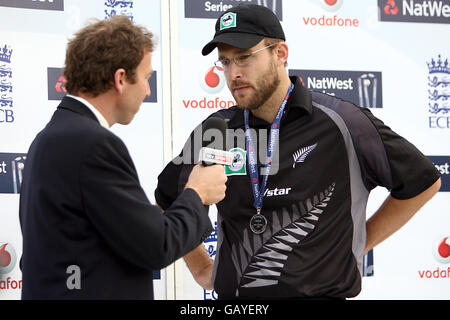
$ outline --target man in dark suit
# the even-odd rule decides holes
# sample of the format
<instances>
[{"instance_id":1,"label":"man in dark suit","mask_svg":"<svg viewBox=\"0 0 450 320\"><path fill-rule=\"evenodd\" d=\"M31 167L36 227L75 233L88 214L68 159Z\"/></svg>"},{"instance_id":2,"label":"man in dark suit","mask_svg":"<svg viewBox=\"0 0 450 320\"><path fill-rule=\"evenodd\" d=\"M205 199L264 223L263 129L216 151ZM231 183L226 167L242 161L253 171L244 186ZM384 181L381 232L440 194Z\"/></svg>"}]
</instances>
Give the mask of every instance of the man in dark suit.
<instances>
[{"instance_id":1,"label":"man in dark suit","mask_svg":"<svg viewBox=\"0 0 450 320\"><path fill-rule=\"evenodd\" d=\"M196 166L184 190L170 208L163 214L160 208L151 204L140 185L134 165L125 144L108 129L115 123L128 124L137 112L144 98L151 94L147 79L152 75L151 54L153 50L152 34L123 16L98 22L81 29L68 44L64 74L67 80L66 87L69 95L64 97L47 126L38 134L29 149L20 198L20 219L23 238L23 252L21 263L23 278L22 299L153 299L152 270L163 268L195 248L208 236L212 229L205 205L215 203L224 198L226 177L222 166Z\"/></svg>"}]
</instances>

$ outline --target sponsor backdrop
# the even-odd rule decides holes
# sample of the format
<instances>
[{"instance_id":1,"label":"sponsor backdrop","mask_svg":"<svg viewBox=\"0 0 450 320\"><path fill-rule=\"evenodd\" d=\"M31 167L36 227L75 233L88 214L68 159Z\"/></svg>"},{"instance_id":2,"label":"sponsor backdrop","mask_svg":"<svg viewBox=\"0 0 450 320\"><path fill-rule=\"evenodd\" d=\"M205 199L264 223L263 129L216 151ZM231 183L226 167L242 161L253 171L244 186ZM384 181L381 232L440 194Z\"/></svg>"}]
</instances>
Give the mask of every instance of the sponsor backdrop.
<instances>
[{"instance_id":1,"label":"sponsor backdrop","mask_svg":"<svg viewBox=\"0 0 450 320\"><path fill-rule=\"evenodd\" d=\"M22 173L26 163L26 153L33 138L47 122L65 93L65 80L61 73L67 39L90 18L106 19L115 14L125 15L147 27L157 35L160 44L153 55L153 67L156 71L150 80L153 95L144 102L140 112L129 126L115 126L111 129L124 140L134 160L143 186L152 202L158 174L169 159L162 154L176 155L195 126L211 113L232 106L234 101L227 88L223 74L212 63L218 58L215 51L207 57L201 56L201 48L213 37L215 20L227 8L243 3L266 5L281 19L286 35L290 54L287 68L290 75L298 76L306 87L340 97L363 107L367 107L395 131L404 136L428 156L442 174L442 187L439 193L402 229L372 251L366 260L362 292L356 299L450 299L450 142L450 44L447 39L450 28L450 0L302 0L168 0L168 15L164 15L162 0L131 0L127 1L101 0L0 0L0 209L0 299L20 299L21 277L19 262L21 251L21 234L18 219L18 203ZM182 261L178 261L174 268L155 273L155 294L157 299L175 298L212 300L217 298L216 292L204 290L197 285ZM387 190L378 187L371 194L367 210L367 218L376 210L388 194ZM211 258L216 255L217 233L213 232L203 243ZM171 91L163 113L162 89ZM210 218L216 226L216 209L211 207ZM162 29L170 23L171 35L162 35ZM170 47L170 55L160 55L163 47ZM167 88L161 88L162 80L167 78ZM169 121L163 122L164 114L169 114Z\"/></svg>"}]
</instances>

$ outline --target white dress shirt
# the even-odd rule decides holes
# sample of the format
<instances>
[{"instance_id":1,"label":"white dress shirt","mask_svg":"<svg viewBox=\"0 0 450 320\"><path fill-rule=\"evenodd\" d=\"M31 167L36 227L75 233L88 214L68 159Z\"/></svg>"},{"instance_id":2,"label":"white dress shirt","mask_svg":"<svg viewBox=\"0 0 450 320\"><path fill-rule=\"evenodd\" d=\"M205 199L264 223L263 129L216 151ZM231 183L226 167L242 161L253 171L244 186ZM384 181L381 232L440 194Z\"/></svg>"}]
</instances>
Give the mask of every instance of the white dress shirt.
<instances>
[{"instance_id":1,"label":"white dress shirt","mask_svg":"<svg viewBox=\"0 0 450 320\"><path fill-rule=\"evenodd\" d=\"M108 123L101 113L90 103L86 100L80 97L68 94L67 93L67 97L70 97L77 100L87 106L94 114L101 125L106 128L109 129L110 127Z\"/></svg>"}]
</instances>

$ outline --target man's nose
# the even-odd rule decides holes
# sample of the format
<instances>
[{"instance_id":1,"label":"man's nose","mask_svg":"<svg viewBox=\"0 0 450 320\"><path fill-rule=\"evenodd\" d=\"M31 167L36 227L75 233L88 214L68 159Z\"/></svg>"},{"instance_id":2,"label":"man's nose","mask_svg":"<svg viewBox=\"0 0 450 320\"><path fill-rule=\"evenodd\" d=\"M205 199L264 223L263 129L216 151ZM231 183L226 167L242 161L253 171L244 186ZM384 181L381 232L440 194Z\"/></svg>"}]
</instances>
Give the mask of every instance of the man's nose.
<instances>
[{"instance_id":1,"label":"man's nose","mask_svg":"<svg viewBox=\"0 0 450 320\"><path fill-rule=\"evenodd\" d=\"M233 61L231 61L228 66L227 72L232 81L233 80L239 80L242 76L242 68L239 66Z\"/></svg>"}]
</instances>

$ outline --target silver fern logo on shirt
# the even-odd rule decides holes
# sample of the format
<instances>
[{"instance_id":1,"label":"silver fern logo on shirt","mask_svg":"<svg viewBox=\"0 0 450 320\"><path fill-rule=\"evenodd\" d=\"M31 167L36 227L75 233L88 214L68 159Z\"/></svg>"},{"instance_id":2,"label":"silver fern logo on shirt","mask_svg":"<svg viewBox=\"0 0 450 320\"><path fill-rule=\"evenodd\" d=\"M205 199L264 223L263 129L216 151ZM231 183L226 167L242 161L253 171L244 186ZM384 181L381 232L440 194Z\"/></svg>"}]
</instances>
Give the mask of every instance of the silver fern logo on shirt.
<instances>
[{"instance_id":1,"label":"silver fern logo on shirt","mask_svg":"<svg viewBox=\"0 0 450 320\"><path fill-rule=\"evenodd\" d=\"M313 144L313 145L300 148L300 149L293 153L293 158L294 162L293 164L293 168L295 168L297 164L303 163L312 151L316 148L318 144L317 143Z\"/></svg>"},{"instance_id":2,"label":"silver fern logo on shirt","mask_svg":"<svg viewBox=\"0 0 450 320\"><path fill-rule=\"evenodd\" d=\"M289 258L293 253L296 247L310 234L314 231L326 209L334 194L336 186L334 181L330 186L306 199L292 204L287 207L282 207L269 213L265 213L270 224L262 234L255 234L249 231L247 228L243 230L242 242L232 244L231 253L231 259L237 273L238 287L236 292L236 296L240 295L239 291L243 288L252 288L272 286L278 285L283 273L286 264Z\"/></svg>"}]
</instances>

